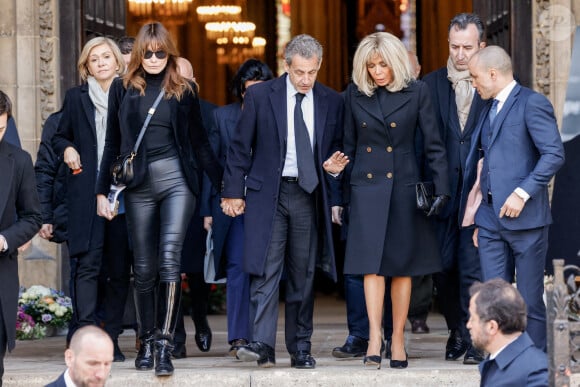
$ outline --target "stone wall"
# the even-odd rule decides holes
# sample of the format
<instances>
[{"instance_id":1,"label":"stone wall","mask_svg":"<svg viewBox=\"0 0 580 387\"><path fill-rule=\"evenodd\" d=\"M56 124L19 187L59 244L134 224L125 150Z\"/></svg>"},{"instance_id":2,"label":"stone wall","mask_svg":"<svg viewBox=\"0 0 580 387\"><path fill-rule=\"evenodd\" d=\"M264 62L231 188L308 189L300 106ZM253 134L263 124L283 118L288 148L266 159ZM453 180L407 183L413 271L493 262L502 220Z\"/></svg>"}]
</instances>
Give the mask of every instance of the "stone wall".
<instances>
[{"instance_id":1,"label":"stone wall","mask_svg":"<svg viewBox=\"0 0 580 387\"><path fill-rule=\"evenodd\" d=\"M50 112L56 110L59 93L55 80L58 79L58 0L0 0L0 50L3 54L3 59L0 63L0 89L4 90L12 99L14 107L13 113L24 149L30 153L35 161L42 128L42 124ZM20 283L26 287L37 283L61 289L61 273L60 246L35 237L31 245L19 258Z\"/></svg>"}]
</instances>

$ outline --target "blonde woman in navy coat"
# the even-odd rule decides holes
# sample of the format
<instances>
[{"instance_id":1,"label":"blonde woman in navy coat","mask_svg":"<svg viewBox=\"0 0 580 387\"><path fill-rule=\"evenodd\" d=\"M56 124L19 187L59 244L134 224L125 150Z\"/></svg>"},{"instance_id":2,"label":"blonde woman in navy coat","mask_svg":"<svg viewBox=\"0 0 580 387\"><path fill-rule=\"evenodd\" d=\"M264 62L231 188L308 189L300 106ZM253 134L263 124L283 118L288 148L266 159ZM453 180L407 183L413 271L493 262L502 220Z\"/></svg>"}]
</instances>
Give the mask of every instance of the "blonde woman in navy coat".
<instances>
[{"instance_id":1,"label":"blonde woman in navy coat","mask_svg":"<svg viewBox=\"0 0 580 387\"><path fill-rule=\"evenodd\" d=\"M364 360L366 366L381 368L381 323L386 277L392 277L391 295L393 310L393 330L390 367L395 368L407 368L407 356L404 344L404 327L409 307L411 288L411 277L436 272L441 268L437 242L426 214L416 209L415 183L422 180L417 157L424 159L431 171L437 197L429 214L438 213L448 199L449 191L445 150L436 125L429 91L423 82L415 80L408 57L407 50L399 39L388 33L379 32L369 35L362 40L355 53L353 67L353 83L349 85L345 93L345 124L344 151L351 160L346 173L347 183L346 201L350 206L350 219L345 261L345 274L364 274L364 288L370 330L368 350ZM420 156L415 154L415 135L419 133L423 136L423 146Z\"/></svg>"}]
</instances>

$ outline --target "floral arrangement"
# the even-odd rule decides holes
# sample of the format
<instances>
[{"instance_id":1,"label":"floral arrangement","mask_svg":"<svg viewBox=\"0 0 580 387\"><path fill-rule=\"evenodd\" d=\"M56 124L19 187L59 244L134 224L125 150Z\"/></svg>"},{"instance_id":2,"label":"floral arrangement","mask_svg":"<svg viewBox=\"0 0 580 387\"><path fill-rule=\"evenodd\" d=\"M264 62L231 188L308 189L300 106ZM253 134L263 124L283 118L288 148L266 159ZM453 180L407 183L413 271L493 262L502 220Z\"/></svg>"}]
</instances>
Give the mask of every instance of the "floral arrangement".
<instances>
[{"instance_id":1,"label":"floral arrangement","mask_svg":"<svg viewBox=\"0 0 580 387\"><path fill-rule=\"evenodd\" d=\"M23 287L20 288L20 293L18 302L17 327L17 339L28 339L41 338L45 336L47 327L60 328L65 328L72 317L72 306L71 299L62 292L48 287L38 285L34 285L27 289Z\"/></svg>"}]
</instances>

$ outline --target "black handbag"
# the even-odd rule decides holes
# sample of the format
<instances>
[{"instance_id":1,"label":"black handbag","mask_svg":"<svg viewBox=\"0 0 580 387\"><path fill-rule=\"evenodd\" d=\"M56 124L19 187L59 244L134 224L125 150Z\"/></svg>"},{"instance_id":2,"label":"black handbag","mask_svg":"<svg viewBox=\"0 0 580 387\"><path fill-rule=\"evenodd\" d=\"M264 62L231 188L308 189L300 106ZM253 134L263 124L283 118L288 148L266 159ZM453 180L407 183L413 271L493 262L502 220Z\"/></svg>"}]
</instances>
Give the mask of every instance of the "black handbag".
<instances>
[{"instance_id":1,"label":"black handbag","mask_svg":"<svg viewBox=\"0 0 580 387\"><path fill-rule=\"evenodd\" d=\"M125 187L131 183L134 177L134 162L137 151L143 138L148 125L158 105L165 93L163 89L162 89L156 99L152 106L149 110L146 118L133 149L129 152L118 156L116 160L112 164L110 170L111 171L113 184L118 187L123 186Z\"/></svg>"},{"instance_id":2,"label":"black handbag","mask_svg":"<svg viewBox=\"0 0 580 387\"><path fill-rule=\"evenodd\" d=\"M434 186L432 182L418 182L415 187L416 189L416 201L417 209L424 211L426 213L428 213L434 201Z\"/></svg>"}]
</instances>

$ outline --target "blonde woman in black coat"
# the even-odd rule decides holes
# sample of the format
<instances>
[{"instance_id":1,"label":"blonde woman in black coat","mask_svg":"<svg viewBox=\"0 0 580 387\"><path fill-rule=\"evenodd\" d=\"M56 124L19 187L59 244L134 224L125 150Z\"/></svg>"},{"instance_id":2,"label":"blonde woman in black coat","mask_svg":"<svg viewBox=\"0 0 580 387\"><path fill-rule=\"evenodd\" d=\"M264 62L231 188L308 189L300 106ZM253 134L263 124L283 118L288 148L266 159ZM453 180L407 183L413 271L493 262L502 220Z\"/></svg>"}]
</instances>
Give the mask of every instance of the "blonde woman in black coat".
<instances>
[{"instance_id":1,"label":"blonde woman in black coat","mask_svg":"<svg viewBox=\"0 0 580 387\"><path fill-rule=\"evenodd\" d=\"M399 39L388 33L375 33L363 38L355 52L353 67L353 81L345 92L345 124L344 151L351 160L346 176L348 184L347 199L350 209L344 273L364 275L364 289L370 330L368 350L363 362L367 366L380 368L382 343L381 322L385 289L385 277L392 277L391 295L393 310L393 324L391 368L406 368L408 364L404 341L404 328L409 306L411 290L411 276L428 274L440 270L437 242L427 216L415 207L415 184L421 180L415 147L415 134L422 133L424 145L422 155L432 172L437 198L430 212L437 213L446 202L449 193L445 150L436 126L428 89L423 82L415 80L409 60L407 50Z\"/></svg>"},{"instance_id":2,"label":"blonde woman in black coat","mask_svg":"<svg viewBox=\"0 0 580 387\"><path fill-rule=\"evenodd\" d=\"M109 229L112 224L97 216L97 206L94 191L105 144L108 98L111 83L118 75L123 73L125 66L122 56L115 42L106 37L97 37L88 41L84 46L79 57L77 67L83 83L68 90L66 94L57 131L52 140L52 147L56 154L61 157L68 168L66 179L66 192L68 248L71 259L75 259L77 263L73 271L73 320L67 338L68 343L77 327L96 323L95 314L97 303L98 280L107 237L118 238L117 234ZM116 239L113 244L119 249L120 239ZM122 221L119 227L126 227Z\"/></svg>"}]
</instances>

